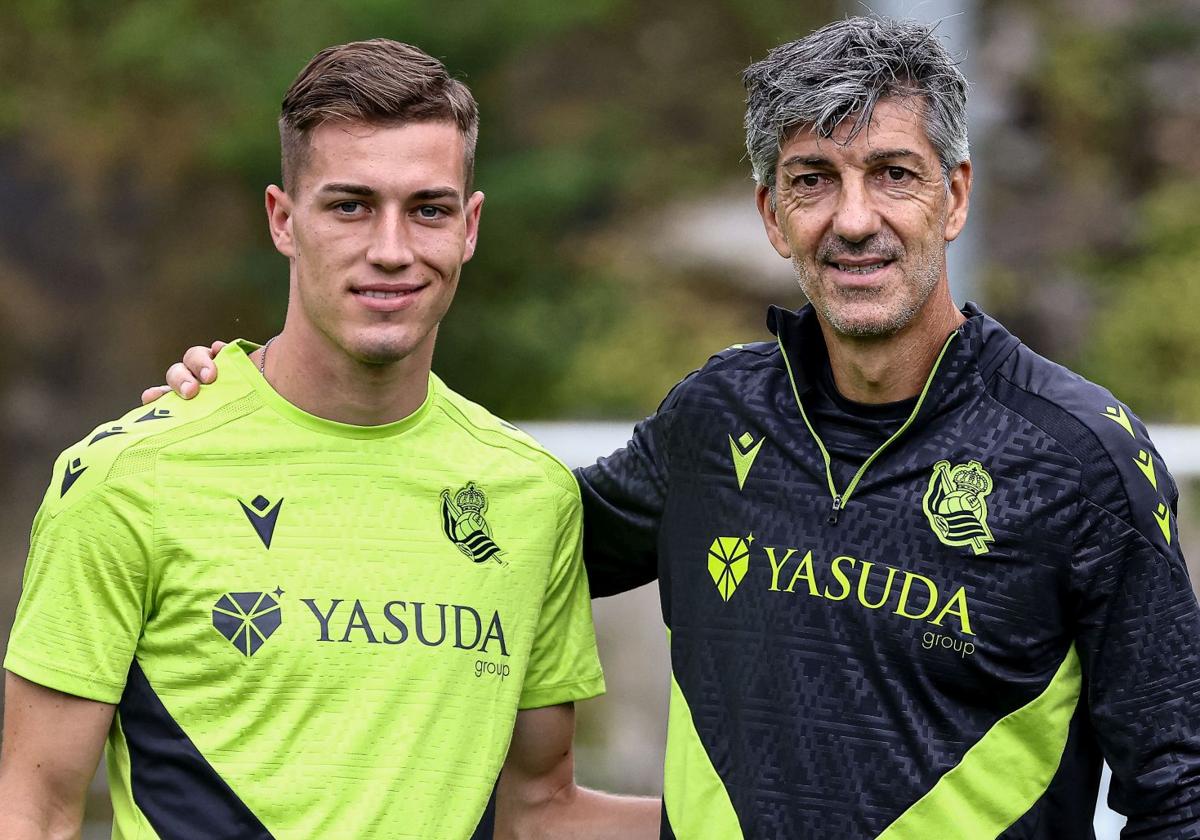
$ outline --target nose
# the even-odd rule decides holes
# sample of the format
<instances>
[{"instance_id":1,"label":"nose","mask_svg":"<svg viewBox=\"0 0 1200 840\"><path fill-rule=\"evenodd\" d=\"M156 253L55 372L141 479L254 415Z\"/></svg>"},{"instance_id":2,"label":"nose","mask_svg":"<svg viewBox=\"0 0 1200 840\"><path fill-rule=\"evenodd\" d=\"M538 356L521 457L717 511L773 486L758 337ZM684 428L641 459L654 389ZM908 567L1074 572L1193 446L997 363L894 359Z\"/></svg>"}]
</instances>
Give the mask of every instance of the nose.
<instances>
[{"instance_id":1,"label":"nose","mask_svg":"<svg viewBox=\"0 0 1200 840\"><path fill-rule=\"evenodd\" d=\"M366 256L371 264L385 271L393 272L402 270L414 262L413 245L404 214L397 212L379 212L372 228L371 237Z\"/></svg>"},{"instance_id":2,"label":"nose","mask_svg":"<svg viewBox=\"0 0 1200 840\"><path fill-rule=\"evenodd\" d=\"M866 185L862 179L849 177L843 180L833 220L833 233L848 242L861 242L878 233L881 225L880 215L874 205Z\"/></svg>"}]
</instances>

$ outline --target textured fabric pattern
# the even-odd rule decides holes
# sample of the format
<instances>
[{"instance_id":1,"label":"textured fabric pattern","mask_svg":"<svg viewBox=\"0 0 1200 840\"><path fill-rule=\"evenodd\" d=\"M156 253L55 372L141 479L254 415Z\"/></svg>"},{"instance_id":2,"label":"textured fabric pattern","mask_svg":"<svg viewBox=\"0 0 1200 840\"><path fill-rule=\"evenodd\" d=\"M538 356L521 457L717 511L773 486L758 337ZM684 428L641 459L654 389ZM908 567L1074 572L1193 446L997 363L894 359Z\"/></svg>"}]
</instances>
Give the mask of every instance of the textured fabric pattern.
<instances>
[{"instance_id":1,"label":"textured fabric pattern","mask_svg":"<svg viewBox=\"0 0 1200 840\"><path fill-rule=\"evenodd\" d=\"M162 707L203 760L275 837L469 837L483 815L508 746L517 709L584 699L603 691L580 552L580 501L571 473L529 439L431 378L430 395L419 411L398 423L366 429L322 420L293 408L267 386L237 344L220 356L221 378L190 402L169 398L99 428L61 456L35 525L22 597L4 666L31 680L79 696L119 704L132 665L144 683L140 709ZM135 795L139 757L157 753L151 737L131 731L141 717L121 705L109 743L117 837L153 836Z\"/></svg>"},{"instance_id":2,"label":"textured fabric pattern","mask_svg":"<svg viewBox=\"0 0 1200 840\"><path fill-rule=\"evenodd\" d=\"M1020 716L1026 730L1066 739L1044 789L1000 836L1045 839L1090 836L1102 752L1115 771L1110 804L1128 816L1131 837L1200 837L1200 616L1178 547L1175 486L1136 417L1107 391L1032 353L994 321L969 306L967 322L953 333L907 428L872 461L848 496L846 478L830 479L817 422L810 431L801 409L814 387L809 364L825 352L812 309L770 314L779 341L727 350L676 386L655 415L638 425L628 446L580 473L587 525L585 555L593 592L603 596L658 577L674 675L708 757L723 782L746 838L874 838L929 792L1006 718L1041 697L1075 645L1081 666L1078 711L1066 722L1060 697L1051 722ZM1014 741L1004 749L1009 778L1046 777L1044 744ZM667 807L697 815L707 809L706 794L667 782L667 790L684 799ZM756 454L751 468L736 470L729 441ZM962 838L983 816L966 813Z\"/></svg>"}]
</instances>

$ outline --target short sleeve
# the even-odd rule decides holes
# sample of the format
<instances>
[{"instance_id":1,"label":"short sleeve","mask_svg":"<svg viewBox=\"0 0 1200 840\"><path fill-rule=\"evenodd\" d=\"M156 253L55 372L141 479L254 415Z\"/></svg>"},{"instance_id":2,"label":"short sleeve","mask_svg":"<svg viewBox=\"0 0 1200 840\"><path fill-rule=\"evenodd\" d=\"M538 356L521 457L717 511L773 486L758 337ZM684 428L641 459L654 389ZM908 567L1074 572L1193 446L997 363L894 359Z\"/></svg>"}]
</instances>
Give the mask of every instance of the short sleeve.
<instances>
[{"instance_id":1,"label":"short sleeve","mask_svg":"<svg viewBox=\"0 0 1200 840\"><path fill-rule=\"evenodd\" d=\"M605 690L596 644L587 579L582 565L582 511L578 496L572 493L560 509L557 543L519 704L520 709L538 708L598 696Z\"/></svg>"},{"instance_id":2,"label":"short sleeve","mask_svg":"<svg viewBox=\"0 0 1200 840\"><path fill-rule=\"evenodd\" d=\"M114 704L120 700L143 623L150 530L148 508L128 485L97 483L66 506L57 486L51 487L35 520L21 595L4 663L6 669L37 684L93 700Z\"/></svg>"},{"instance_id":3,"label":"short sleeve","mask_svg":"<svg viewBox=\"0 0 1200 840\"><path fill-rule=\"evenodd\" d=\"M669 434L672 415L680 399L681 387L692 378L694 372L675 386L654 414L637 423L627 445L590 466L574 471L581 491L587 525L584 543L584 558L590 587L595 597L606 597L639 587L658 578L658 537L669 486Z\"/></svg>"}]
</instances>

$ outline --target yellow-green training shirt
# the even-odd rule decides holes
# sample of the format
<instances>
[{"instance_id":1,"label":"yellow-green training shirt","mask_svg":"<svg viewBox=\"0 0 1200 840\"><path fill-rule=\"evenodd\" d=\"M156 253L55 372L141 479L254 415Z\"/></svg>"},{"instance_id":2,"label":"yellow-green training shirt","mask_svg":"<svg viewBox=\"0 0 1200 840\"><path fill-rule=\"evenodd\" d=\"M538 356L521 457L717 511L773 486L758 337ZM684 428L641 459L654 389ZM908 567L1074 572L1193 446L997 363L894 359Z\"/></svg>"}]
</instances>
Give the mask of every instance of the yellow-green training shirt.
<instances>
[{"instance_id":1,"label":"yellow-green training shirt","mask_svg":"<svg viewBox=\"0 0 1200 840\"><path fill-rule=\"evenodd\" d=\"M569 472L532 440L431 377L427 400L413 415L387 426L357 427L316 418L287 403L266 384L246 355L249 345L233 344L220 353L220 380L188 403L171 396L99 428L61 455L34 526L23 590L4 665L34 683L118 706L106 750L117 838L465 838L488 830L485 812L510 741L516 711L593 697L603 690L580 551L581 515L577 485Z\"/></svg>"}]
</instances>

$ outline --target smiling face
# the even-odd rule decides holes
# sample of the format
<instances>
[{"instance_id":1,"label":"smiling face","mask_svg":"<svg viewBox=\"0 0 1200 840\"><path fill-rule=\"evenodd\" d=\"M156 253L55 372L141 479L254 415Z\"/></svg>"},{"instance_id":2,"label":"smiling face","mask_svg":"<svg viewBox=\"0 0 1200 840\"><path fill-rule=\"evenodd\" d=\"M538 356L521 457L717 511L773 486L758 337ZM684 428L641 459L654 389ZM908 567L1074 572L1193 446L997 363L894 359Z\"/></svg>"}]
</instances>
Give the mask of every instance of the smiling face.
<instances>
[{"instance_id":1,"label":"smiling face","mask_svg":"<svg viewBox=\"0 0 1200 840\"><path fill-rule=\"evenodd\" d=\"M884 99L876 106L868 126L847 143L852 120L846 120L830 138L820 138L802 126L784 138L777 168L774 208L767 188L759 187L756 199L771 243L782 256L792 259L799 283L824 323L838 335L857 338L887 337L931 315L930 309L950 302L945 257L946 244L958 236L966 219L971 173L969 162L954 168L947 186L936 152L925 134L923 112L920 101Z\"/></svg>"},{"instance_id":2,"label":"smiling face","mask_svg":"<svg viewBox=\"0 0 1200 840\"><path fill-rule=\"evenodd\" d=\"M326 123L312 130L307 156L290 195L273 186L267 192L268 215L276 248L291 260L291 282L286 330L312 351L334 348L361 364L386 365L410 358L429 364L437 327L453 299L462 266L474 253L483 194L465 195L464 140L454 123L436 121L398 124Z\"/></svg>"}]
</instances>

